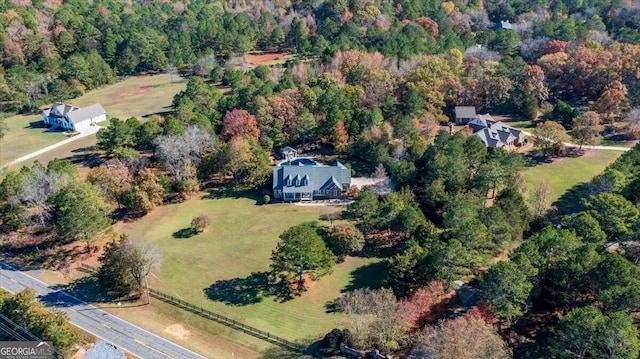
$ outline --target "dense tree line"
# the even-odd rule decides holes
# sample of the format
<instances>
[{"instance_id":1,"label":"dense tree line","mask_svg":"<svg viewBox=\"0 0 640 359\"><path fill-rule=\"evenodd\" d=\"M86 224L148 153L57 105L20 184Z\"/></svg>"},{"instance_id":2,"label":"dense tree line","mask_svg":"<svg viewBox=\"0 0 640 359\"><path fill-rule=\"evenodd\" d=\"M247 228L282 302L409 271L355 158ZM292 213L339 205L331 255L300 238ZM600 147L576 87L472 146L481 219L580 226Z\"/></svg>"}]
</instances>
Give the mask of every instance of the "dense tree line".
<instances>
[{"instance_id":1,"label":"dense tree line","mask_svg":"<svg viewBox=\"0 0 640 359\"><path fill-rule=\"evenodd\" d=\"M39 302L35 290L28 288L13 295L6 291L0 289L0 312L7 317L26 329L33 334L46 341L51 341L55 349L63 353L70 351L76 342L77 336L76 329L71 323L67 314L60 310L47 308Z\"/></svg>"}]
</instances>

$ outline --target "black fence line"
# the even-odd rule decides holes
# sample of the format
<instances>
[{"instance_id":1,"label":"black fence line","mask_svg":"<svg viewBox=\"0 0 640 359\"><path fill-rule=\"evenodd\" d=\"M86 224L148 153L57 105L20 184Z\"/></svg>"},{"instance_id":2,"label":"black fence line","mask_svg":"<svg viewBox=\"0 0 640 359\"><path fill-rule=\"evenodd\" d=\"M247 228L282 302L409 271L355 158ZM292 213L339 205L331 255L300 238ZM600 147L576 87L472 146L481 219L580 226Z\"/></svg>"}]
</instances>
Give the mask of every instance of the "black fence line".
<instances>
[{"instance_id":1,"label":"black fence line","mask_svg":"<svg viewBox=\"0 0 640 359\"><path fill-rule=\"evenodd\" d=\"M303 352L305 348L298 344L270 333L256 328L219 314L213 312L209 310L194 305L185 301L153 289L149 289L149 294L154 297L177 307L187 310L204 318L216 321L222 324L242 331L257 338L282 346L295 351Z\"/></svg>"}]
</instances>

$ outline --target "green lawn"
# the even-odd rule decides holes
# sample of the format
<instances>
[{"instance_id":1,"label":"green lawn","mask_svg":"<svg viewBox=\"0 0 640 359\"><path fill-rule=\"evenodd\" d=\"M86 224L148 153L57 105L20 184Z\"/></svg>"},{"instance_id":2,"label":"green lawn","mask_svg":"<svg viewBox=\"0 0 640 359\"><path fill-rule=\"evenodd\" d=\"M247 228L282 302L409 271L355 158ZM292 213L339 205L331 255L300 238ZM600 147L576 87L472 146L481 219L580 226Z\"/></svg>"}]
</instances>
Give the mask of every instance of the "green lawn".
<instances>
[{"instance_id":1,"label":"green lawn","mask_svg":"<svg viewBox=\"0 0 640 359\"><path fill-rule=\"evenodd\" d=\"M528 187L531 191L540 183L545 180L551 183L553 190L553 201L557 200L568 190L577 185L587 182L600 173L611 163L619 157L622 153L621 151L601 150L587 150L583 156L574 158L569 157L554 159L553 162L541 164L533 167L527 168L523 173L527 180Z\"/></svg>"},{"instance_id":2,"label":"green lawn","mask_svg":"<svg viewBox=\"0 0 640 359\"><path fill-rule=\"evenodd\" d=\"M0 140L0 164L7 163L14 159L67 138L63 132L48 132L47 128L41 127L40 122L42 117L39 115L30 115L28 116L14 116L5 120L9 130L6 136Z\"/></svg>"},{"instance_id":3,"label":"green lawn","mask_svg":"<svg viewBox=\"0 0 640 359\"><path fill-rule=\"evenodd\" d=\"M194 199L184 203L162 207L137 222L116 225L116 230L137 237L143 237L158 244L164 256L162 268L152 287L242 321L248 324L290 339L318 338L341 323L342 315L326 313L326 304L339 296L343 290L376 283L382 275L377 259L351 258L336 266L332 274L313 283L308 291L292 300L281 302L269 296L260 296L255 279L251 274L268 270L270 253L278 241L279 234L289 227L306 221L317 220L321 214L337 209L328 207L304 207L280 204L259 206L254 199L241 197L216 199ZM206 232L190 238L175 238L172 234L188 226L191 219L203 212L213 218L213 225Z\"/></svg>"},{"instance_id":4,"label":"green lawn","mask_svg":"<svg viewBox=\"0 0 640 359\"><path fill-rule=\"evenodd\" d=\"M123 119L134 116L140 118L159 113L164 113L171 110L171 105L174 95L185 88L186 80L174 76L174 83L165 73L160 75L131 77L119 82L89 92L78 98L66 102L80 107L98 103L102 104L110 117L117 117ZM60 141L66 137L63 132L46 132L46 128L35 128L29 127L30 122L39 127L40 115L19 115L8 118L9 132L0 142L0 164L4 163ZM53 158L62 158L76 154L72 150L83 147L87 147L95 144L95 136L90 136L46 154L41 155L37 159L44 163ZM28 161L27 165L34 161Z\"/></svg>"}]
</instances>

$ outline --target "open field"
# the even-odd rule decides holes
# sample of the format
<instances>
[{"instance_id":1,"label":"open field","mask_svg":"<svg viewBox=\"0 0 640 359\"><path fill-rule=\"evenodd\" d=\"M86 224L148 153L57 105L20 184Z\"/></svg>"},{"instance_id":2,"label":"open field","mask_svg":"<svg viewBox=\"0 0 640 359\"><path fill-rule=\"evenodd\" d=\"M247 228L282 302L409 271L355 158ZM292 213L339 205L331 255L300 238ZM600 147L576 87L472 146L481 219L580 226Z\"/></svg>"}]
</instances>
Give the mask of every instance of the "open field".
<instances>
[{"instance_id":1,"label":"open field","mask_svg":"<svg viewBox=\"0 0 640 359\"><path fill-rule=\"evenodd\" d=\"M5 120L9 130L6 136L0 140L0 164L4 164L22 156L68 138L63 132L48 132L48 128L38 127L42 117L39 115L28 115L26 116L13 116Z\"/></svg>"},{"instance_id":2,"label":"open field","mask_svg":"<svg viewBox=\"0 0 640 359\"><path fill-rule=\"evenodd\" d=\"M523 173L526 178L530 192L535 188L535 186L545 180L551 183L553 189L552 196L554 201L559 199L565 192L575 186L587 182L600 173L611 163L620 156L624 152L618 151L596 150L587 150L584 155L575 158L567 157L554 159L553 162L540 164L526 169Z\"/></svg>"},{"instance_id":3,"label":"open field","mask_svg":"<svg viewBox=\"0 0 640 359\"><path fill-rule=\"evenodd\" d=\"M102 104L110 117L117 117L123 119L135 116L141 118L154 114L162 114L171 110L171 105L174 95L185 88L186 80L175 76L173 82L165 73L160 75L131 77L119 82L89 92L78 98L66 102L80 107L98 103ZM19 115L8 118L9 132L0 142L0 163L5 163L57 142L65 138L64 132L46 132L46 128L37 128L40 115ZM57 149L50 154L44 154L36 158L45 164L49 158L65 158L72 149L87 147L95 144L95 135L72 143ZM27 166L33 161L26 161ZM31 122L37 127L30 126Z\"/></svg>"},{"instance_id":4,"label":"open field","mask_svg":"<svg viewBox=\"0 0 640 359\"><path fill-rule=\"evenodd\" d=\"M262 206L256 205L256 199L244 197L240 194L237 198L195 199L180 204L164 206L138 221L116 225L116 230L153 241L159 246L164 257L161 272L151 286L172 295L231 317L258 328L292 340L320 337L343 321L341 315L327 313L326 304L339 296L342 291L368 285L376 285L376 278L380 278L378 259L350 258L336 266L332 274L312 283L308 291L292 300L281 302L273 297L263 295L264 285L259 274L268 270L270 254L278 241L278 235L291 226L310 220L317 220L320 215L337 209L328 207L304 207L280 204ZM175 238L173 234L188 226L191 219L202 213L208 214L213 220L212 227L203 233L191 238Z\"/></svg>"}]
</instances>

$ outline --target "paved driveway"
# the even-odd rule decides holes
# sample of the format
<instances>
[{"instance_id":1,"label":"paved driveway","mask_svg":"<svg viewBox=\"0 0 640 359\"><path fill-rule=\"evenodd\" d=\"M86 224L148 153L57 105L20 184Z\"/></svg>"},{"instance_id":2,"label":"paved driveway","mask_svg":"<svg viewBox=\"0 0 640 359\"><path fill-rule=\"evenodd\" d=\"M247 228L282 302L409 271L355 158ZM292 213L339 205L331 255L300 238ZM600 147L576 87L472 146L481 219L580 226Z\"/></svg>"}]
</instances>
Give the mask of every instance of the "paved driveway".
<instances>
[{"instance_id":1,"label":"paved driveway","mask_svg":"<svg viewBox=\"0 0 640 359\"><path fill-rule=\"evenodd\" d=\"M164 359L168 358L185 359L200 359L204 357L119 318L64 292L53 288L41 281L0 261L0 287L14 293L28 287L33 288L41 300L46 306L60 309L68 314L73 324L80 328L109 343L138 357L146 359Z\"/></svg>"},{"instance_id":2,"label":"paved driveway","mask_svg":"<svg viewBox=\"0 0 640 359\"><path fill-rule=\"evenodd\" d=\"M82 130L80 133L76 135L54 144L46 147L39 150L18 158L8 163L1 165L0 168L1 169L15 165L57 148L64 145L82 138L96 134L102 127L95 125Z\"/></svg>"}]
</instances>

